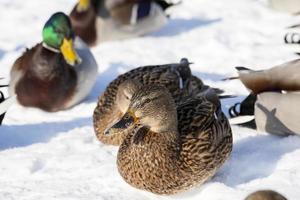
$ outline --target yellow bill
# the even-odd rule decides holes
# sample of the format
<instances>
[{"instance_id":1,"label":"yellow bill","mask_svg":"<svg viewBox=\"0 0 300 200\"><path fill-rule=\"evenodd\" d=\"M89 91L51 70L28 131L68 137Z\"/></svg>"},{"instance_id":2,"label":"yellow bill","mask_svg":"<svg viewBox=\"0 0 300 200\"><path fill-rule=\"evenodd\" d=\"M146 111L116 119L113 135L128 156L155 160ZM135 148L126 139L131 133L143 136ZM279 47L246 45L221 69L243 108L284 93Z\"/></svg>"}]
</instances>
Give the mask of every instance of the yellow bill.
<instances>
[{"instance_id":1,"label":"yellow bill","mask_svg":"<svg viewBox=\"0 0 300 200\"><path fill-rule=\"evenodd\" d=\"M64 38L63 43L60 48L61 51L67 63L73 66L77 64L81 61L74 48L73 41L72 39L67 40L69 39Z\"/></svg>"},{"instance_id":2,"label":"yellow bill","mask_svg":"<svg viewBox=\"0 0 300 200\"><path fill-rule=\"evenodd\" d=\"M90 0L79 0L78 6L77 7L77 11L82 12L80 11L85 11L89 8L90 4Z\"/></svg>"}]
</instances>

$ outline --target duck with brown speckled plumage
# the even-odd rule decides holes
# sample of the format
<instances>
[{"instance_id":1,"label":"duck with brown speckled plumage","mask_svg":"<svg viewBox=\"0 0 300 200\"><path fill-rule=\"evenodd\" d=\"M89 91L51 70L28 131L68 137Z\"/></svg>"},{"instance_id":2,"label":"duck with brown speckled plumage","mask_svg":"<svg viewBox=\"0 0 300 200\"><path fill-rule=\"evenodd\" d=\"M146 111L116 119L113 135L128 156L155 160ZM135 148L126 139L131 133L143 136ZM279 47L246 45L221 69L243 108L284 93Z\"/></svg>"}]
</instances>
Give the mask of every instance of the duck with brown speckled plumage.
<instances>
[{"instance_id":1,"label":"duck with brown speckled plumage","mask_svg":"<svg viewBox=\"0 0 300 200\"><path fill-rule=\"evenodd\" d=\"M118 133L122 130L126 131L126 136L119 149L117 160L118 169L125 181L134 187L158 194L174 194L188 189L196 185L203 183L213 176L220 167L228 158L232 149L232 135L230 126L227 119L221 110L220 103L216 94L214 96L212 89L208 99L207 95L187 96L185 101L176 104L171 94L164 86L154 85L143 86L134 93L130 101L130 105L123 117L110 128L105 131L107 135Z\"/></svg>"}]
</instances>

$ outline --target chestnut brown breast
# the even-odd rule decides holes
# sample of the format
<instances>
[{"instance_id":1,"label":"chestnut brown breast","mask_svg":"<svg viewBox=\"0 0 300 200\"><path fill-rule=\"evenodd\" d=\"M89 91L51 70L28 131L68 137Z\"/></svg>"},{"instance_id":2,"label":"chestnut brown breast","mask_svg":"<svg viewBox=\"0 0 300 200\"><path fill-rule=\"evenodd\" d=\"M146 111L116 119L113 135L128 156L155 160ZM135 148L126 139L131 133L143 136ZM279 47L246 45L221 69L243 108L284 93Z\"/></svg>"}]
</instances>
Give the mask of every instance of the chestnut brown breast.
<instances>
[{"instance_id":1,"label":"chestnut brown breast","mask_svg":"<svg viewBox=\"0 0 300 200\"><path fill-rule=\"evenodd\" d=\"M64 59L61 53L55 53L46 49L39 44L34 47L23 54L16 62L18 65L13 67L13 70L21 70L23 75L16 84L15 89L19 103L24 106L35 107L51 112L63 109L65 104L71 99L75 91L77 80L77 75L74 69L64 61Z\"/></svg>"}]
</instances>

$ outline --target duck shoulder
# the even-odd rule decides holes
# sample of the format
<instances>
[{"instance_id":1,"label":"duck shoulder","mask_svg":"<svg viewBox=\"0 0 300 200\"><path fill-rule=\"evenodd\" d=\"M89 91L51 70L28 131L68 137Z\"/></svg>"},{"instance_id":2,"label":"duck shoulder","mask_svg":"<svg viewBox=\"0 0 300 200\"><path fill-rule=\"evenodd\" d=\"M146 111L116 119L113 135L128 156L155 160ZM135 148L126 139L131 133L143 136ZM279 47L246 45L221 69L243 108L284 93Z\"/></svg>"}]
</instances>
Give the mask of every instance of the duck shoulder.
<instances>
[{"instance_id":1,"label":"duck shoulder","mask_svg":"<svg viewBox=\"0 0 300 200\"><path fill-rule=\"evenodd\" d=\"M17 59L12 68L11 76L19 73L23 74L18 81L13 86L19 102L24 106L37 107L47 111L55 111L63 106L74 94L77 80L77 75L74 69L64 61L62 54L53 52L46 49L39 43L31 49L27 50L22 56ZM13 81L14 77L11 78Z\"/></svg>"}]
</instances>

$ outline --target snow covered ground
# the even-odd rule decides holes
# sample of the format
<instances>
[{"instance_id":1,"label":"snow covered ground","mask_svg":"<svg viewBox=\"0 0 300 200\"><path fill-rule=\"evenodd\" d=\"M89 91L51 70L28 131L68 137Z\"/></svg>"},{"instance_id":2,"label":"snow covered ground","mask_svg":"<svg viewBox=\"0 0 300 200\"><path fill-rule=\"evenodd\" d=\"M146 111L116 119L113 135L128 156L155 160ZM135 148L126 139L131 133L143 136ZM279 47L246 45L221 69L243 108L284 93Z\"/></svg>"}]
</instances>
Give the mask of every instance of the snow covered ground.
<instances>
[{"instance_id":1,"label":"snow covered ground","mask_svg":"<svg viewBox=\"0 0 300 200\"><path fill-rule=\"evenodd\" d=\"M158 196L132 188L123 181L116 168L116 156L118 148L101 144L94 135L91 116L99 95L105 88L107 84L119 74L138 66L176 62L185 56L195 63L192 67L193 72L208 84L225 89L229 93L239 94L238 98L224 101L224 111L231 104L247 95L247 91L238 81L224 82L219 81L225 77L235 75L234 66L241 65L259 69L266 68L296 58L292 52L292 48L283 44L283 36L286 32L285 27L294 23L299 22L299 18L270 10L265 0L185 0L182 5L170 10L172 16L168 25L157 32L145 37L119 42L110 42L92 49L99 65L99 74L97 83L87 100L70 110L51 114L35 109L24 108L18 105L11 106L4 121L4 125L0 127L0 199L33 200L80 200L93 199L102 200L143 199L147 200L166 199L242 200L249 193L258 189L273 189L283 194L290 200L300 200L300 138L296 136L281 138L243 128L233 127L234 145L232 156L212 180L187 192L173 196ZM76 0L0 0L0 77L8 77L11 65L26 47L30 47L41 40L41 31L44 23L53 12L60 11L69 12ZM9 79L4 79L0 83L7 83Z\"/></svg>"}]
</instances>

